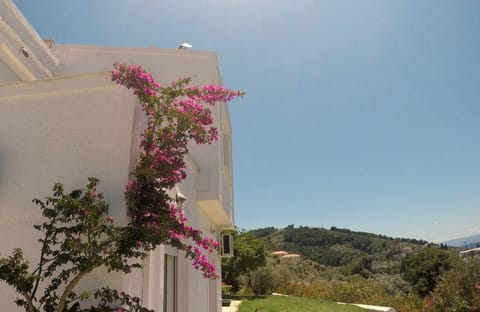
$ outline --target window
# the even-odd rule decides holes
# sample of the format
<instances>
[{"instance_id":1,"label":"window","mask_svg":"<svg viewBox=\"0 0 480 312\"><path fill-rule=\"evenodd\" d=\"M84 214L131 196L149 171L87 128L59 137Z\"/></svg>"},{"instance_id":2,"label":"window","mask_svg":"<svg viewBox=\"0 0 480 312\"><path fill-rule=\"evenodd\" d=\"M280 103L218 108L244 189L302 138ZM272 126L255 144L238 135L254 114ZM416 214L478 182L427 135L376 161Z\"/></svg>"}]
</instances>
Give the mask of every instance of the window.
<instances>
[{"instance_id":1,"label":"window","mask_svg":"<svg viewBox=\"0 0 480 312\"><path fill-rule=\"evenodd\" d=\"M178 281L177 282L178 273L177 275L178 265L177 256L165 253L164 260L164 289L163 312L177 312L177 297Z\"/></svg>"}]
</instances>

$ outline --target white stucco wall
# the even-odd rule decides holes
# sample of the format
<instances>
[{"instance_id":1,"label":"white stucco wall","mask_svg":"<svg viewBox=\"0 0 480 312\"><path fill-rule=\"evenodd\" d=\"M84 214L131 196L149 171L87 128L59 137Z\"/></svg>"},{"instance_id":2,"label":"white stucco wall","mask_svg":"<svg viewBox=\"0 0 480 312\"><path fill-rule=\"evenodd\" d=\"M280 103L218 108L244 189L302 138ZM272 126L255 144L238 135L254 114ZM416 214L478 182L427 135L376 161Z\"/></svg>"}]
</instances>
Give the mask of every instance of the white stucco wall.
<instances>
[{"instance_id":1,"label":"white stucco wall","mask_svg":"<svg viewBox=\"0 0 480 312\"><path fill-rule=\"evenodd\" d=\"M16 247L24 248L27 258L34 264L38 255L37 236L31 225L41 222L39 210L31 204L31 200L49 195L54 182L63 182L67 190L84 187L89 176L97 177L102 181L101 185L113 214L120 223L126 221L123 191L136 158L142 123L142 119L134 98L129 91L111 83L109 72L86 73L89 69L110 69L115 50L106 49L111 53L103 60L106 64L87 64L81 60L94 58L90 49L80 57L78 70L72 70L78 65L65 60L64 73L72 76L0 86L0 227L15 239L0 242L0 252L5 255ZM215 239L222 228L232 227L233 215L231 181L226 183L222 127L229 126L227 107L215 107L212 111L219 130L220 141L211 145L199 146L192 145L188 163L188 179L177 188L187 197L186 212L190 224ZM124 290L144 299L146 305L157 310L162 308L163 252L159 248L146 263L146 269L127 276L107 274L101 270L96 271L80 286L86 288L97 287L107 281L110 286ZM179 311L204 312L220 311L220 282L204 280L200 272L194 269L179 251L178 263ZM176 64L184 64L182 56L165 61L154 62L156 58L163 60L162 52L144 60L134 53L130 60L137 63L151 65L153 70L149 69L161 82L181 75L173 74ZM195 77L197 83L219 83L215 54L200 53L199 58L194 58L199 66L182 73ZM14 294L6 285L0 285L0 308L15 311L13 303ZM220 262L216 252L209 257L220 273ZM172 76L167 78L162 75L166 72ZM210 68L204 76L201 75L206 68Z\"/></svg>"}]
</instances>

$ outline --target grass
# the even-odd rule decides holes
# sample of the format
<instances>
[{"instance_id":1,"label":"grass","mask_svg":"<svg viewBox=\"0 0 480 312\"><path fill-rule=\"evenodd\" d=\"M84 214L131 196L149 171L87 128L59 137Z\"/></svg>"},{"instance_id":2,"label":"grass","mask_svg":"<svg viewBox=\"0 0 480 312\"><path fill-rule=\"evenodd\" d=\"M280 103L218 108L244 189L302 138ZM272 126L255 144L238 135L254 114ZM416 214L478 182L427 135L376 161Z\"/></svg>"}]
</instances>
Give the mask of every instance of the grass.
<instances>
[{"instance_id":1,"label":"grass","mask_svg":"<svg viewBox=\"0 0 480 312\"><path fill-rule=\"evenodd\" d=\"M259 297L249 297L243 298L238 310L238 312L300 312L365 312L365 310L354 306L336 304L336 303L327 301L289 296L261 296Z\"/></svg>"}]
</instances>

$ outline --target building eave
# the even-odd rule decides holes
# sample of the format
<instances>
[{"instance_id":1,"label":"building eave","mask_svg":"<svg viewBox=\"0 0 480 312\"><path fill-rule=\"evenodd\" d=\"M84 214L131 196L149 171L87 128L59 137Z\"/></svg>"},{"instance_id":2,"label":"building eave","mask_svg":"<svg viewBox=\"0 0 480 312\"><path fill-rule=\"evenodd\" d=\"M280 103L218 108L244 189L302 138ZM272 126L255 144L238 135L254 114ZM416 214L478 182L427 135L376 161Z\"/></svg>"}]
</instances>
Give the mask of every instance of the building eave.
<instances>
[{"instance_id":1,"label":"building eave","mask_svg":"<svg viewBox=\"0 0 480 312\"><path fill-rule=\"evenodd\" d=\"M35 31L11 0L0 0L0 35L3 39L0 57L0 61L6 64L19 79L23 81L51 77L54 76L59 65L58 59Z\"/></svg>"}]
</instances>

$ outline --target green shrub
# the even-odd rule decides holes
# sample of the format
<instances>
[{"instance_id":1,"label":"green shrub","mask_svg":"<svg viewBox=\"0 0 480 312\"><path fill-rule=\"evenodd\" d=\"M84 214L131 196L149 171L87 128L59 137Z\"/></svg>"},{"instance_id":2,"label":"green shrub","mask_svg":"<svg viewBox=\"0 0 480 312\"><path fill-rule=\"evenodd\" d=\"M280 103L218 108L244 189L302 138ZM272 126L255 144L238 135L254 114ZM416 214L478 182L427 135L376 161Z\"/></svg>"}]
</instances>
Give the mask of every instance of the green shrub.
<instances>
[{"instance_id":1,"label":"green shrub","mask_svg":"<svg viewBox=\"0 0 480 312\"><path fill-rule=\"evenodd\" d=\"M419 296L424 297L433 291L441 274L451 269L454 265L460 261L460 260L448 252L434 247L428 247L406 257L402 263L401 269L405 279L412 284L413 289Z\"/></svg>"},{"instance_id":2,"label":"green shrub","mask_svg":"<svg viewBox=\"0 0 480 312\"><path fill-rule=\"evenodd\" d=\"M431 297L431 305L429 305L429 311L440 312L454 311L457 312L480 311L480 299L475 287L478 275L478 264L461 264L449 271L442 274Z\"/></svg>"}]
</instances>

